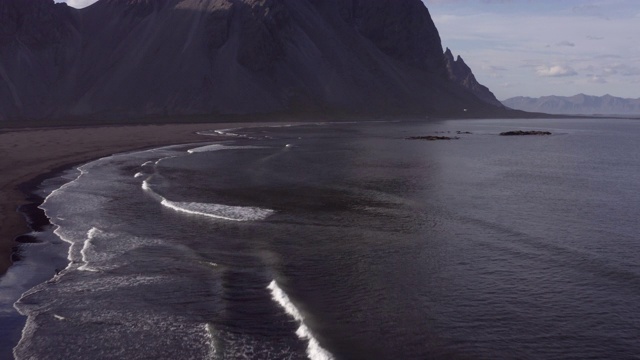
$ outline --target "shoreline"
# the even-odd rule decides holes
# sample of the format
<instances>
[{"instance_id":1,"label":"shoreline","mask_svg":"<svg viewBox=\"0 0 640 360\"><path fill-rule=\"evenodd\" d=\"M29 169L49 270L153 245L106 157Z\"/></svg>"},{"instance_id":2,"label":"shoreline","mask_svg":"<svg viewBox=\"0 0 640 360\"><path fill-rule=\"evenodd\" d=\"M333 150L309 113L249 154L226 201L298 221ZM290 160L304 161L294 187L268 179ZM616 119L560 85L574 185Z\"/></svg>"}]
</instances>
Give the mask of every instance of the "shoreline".
<instances>
[{"instance_id":1,"label":"shoreline","mask_svg":"<svg viewBox=\"0 0 640 360\"><path fill-rule=\"evenodd\" d=\"M0 176L0 279L14 263L13 254L19 243L15 240L49 223L38 207L43 200L33 193L34 189L44 180L74 166L78 166L96 159L118 153L140 150L183 143L211 142L224 139L209 136L199 135L197 131L256 126L269 126L287 124L292 122L246 122L226 123L218 122L182 124L89 126L76 127L12 129L0 133L0 166L3 170Z\"/></svg>"}]
</instances>

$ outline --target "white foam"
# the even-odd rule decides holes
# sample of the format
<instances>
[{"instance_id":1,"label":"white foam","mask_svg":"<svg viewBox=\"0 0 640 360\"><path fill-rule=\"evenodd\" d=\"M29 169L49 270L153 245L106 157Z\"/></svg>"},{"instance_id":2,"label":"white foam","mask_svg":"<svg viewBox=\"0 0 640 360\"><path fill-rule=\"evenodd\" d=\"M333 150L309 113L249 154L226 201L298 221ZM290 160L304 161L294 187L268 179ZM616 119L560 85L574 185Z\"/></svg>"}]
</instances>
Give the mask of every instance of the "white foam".
<instances>
[{"instance_id":1,"label":"white foam","mask_svg":"<svg viewBox=\"0 0 640 360\"><path fill-rule=\"evenodd\" d=\"M141 172L139 172L135 174L134 177L135 178L139 178L145 176L145 174Z\"/></svg>"},{"instance_id":2,"label":"white foam","mask_svg":"<svg viewBox=\"0 0 640 360\"><path fill-rule=\"evenodd\" d=\"M153 191L150 187L148 183L148 179L142 182L142 189L146 191Z\"/></svg>"},{"instance_id":3,"label":"white foam","mask_svg":"<svg viewBox=\"0 0 640 360\"><path fill-rule=\"evenodd\" d=\"M101 231L93 226L87 233L87 238L84 242L84 244L80 252L83 265L79 266L77 270L83 271L87 271L96 272L99 270L89 267L88 257L87 253L93 245L91 242L96 235Z\"/></svg>"},{"instance_id":4,"label":"white foam","mask_svg":"<svg viewBox=\"0 0 640 360\"><path fill-rule=\"evenodd\" d=\"M306 352L309 359L314 360L330 360L334 359L333 355L321 346L310 330L304 322L304 318L300 312L290 300L287 294L280 288L274 279L269 285L268 288L271 292L273 300L277 302L289 315L299 322L299 327L296 332L296 335L301 339L307 340L308 344Z\"/></svg>"},{"instance_id":5,"label":"white foam","mask_svg":"<svg viewBox=\"0 0 640 360\"><path fill-rule=\"evenodd\" d=\"M211 324L204 324L204 328L207 338L209 346L209 359L213 359L217 358L217 353L215 343L215 338L214 336L215 330Z\"/></svg>"},{"instance_id":6,"label":"white foam","mask_svg":"<svg viewBox=\"0 0 640 360\"><path fill-rule=\"evenodd\" d=\"M274 212L273 210L254 207L226 206L226 205L205 203L189 202L176 202L165 199L160 203L164 206L180 212L196 215L235 221L254 221L266 219L269 216Z\"/></svg>"},{"instance_id":7,"label":"white foam","mask_svg":"<svg viewBox=\"0 0 640 360\"><path fill-rule=\"evenodd\" d=\"M88 173L88 170L86 170L86 166L90 164L86 164L76 169L80 172L79 173L76 178L63 185L59 188L54 190L47 196L43 202L39 207L45 214L49 219L53 220L55 218L49 214L46 208L46 203L55 197L63 191L77 183L84 175ZM69 269L72 265L78 259L73 255L76 254L77 243L72 239L68 238L64 236L62 231L62 227L52 221L52 222L56 227L54 231L53 231L62 241L66 242L70 245L69 248L67 258L69 261L69 263L65 269ZM65 220L62 218L58 218L58 220Z\"/></svg>"},{"instance_id":8,"label":"white foam","mask_svg":"<svg viewBox=\"0 0 640 360\"><path fill-rule=\"evenodd\" d=\"M154 191L149 184L147 180L142 182L142 189L148 193L166 207L176 211L189 214L219 219L235 221L256 221L265 219L274 213L273 210L256 207L249 207L233 206L210 203L188 202L178 202L169 200Z\"/></svg>"},{"instance_id":9,"label":"white foam","mask_svg":"<svg viewBox=\"0 0 640 360\"><path fill-rule=\"evenodd\" d=\"M231 132L238 130L243 128L228 128L230 129L209 130L196 132L196 134L204 136L226 136L243 137L247 137L244 135Z\"/></svg>"},{"instance_id":10,"label":"white foam","mask_svg":"<svg viewBox=\"0 0 640 360\"><path fill-rule=\"evenodd\" d=\"M204 146L188 150L188 153L194 154L193 153L209 152L225 150L244 149L258 149L263 148L265 147L253 146L227 146L220 144L214 144L210 145Z\"/></svg>"}]
</instances>

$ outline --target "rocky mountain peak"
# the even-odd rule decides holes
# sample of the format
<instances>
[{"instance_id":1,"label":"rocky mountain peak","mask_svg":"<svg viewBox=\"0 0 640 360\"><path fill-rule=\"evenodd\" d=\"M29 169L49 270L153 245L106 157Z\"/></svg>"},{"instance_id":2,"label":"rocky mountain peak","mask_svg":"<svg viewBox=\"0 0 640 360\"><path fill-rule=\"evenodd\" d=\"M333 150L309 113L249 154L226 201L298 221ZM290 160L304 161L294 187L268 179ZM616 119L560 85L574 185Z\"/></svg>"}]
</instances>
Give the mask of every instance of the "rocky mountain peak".
<instances>
[{"instance_id":1,"label":"rocky mountain peak","mask_svg":"<svg viewBox=\"0 0 640 360\"><path fill-rule=\"evenodd\" d=\"M78 10L47 0L0 0L0 92L0 118L9 119L87 118L118 119L161 115L293 113L474 115L463 108L489 115L498 108L488 100L490 92L477 83L470 70L461 59L455 60L448 49L444 57L438 32L422 0L101 0L91 6Z\"/></svg>"},{"instance_id":2,"label":"rocky mountain peak","mask_svg":"<svg viewBox=\"0 0 640 360\"><path fill-rule=\"evenodd\" d=\"M502 106L502 104L488 88L477 81L471 69L464 61L460 55L454 60L453 54L449 48L446 48L443 56L449 79L453 82L461 86L471 92L479 98L487 103L497 106Z\"/></svg>"},{"instance_id":3,"label":"rocky mountain peak","mask_svg":"<svg viewBox=\"0 0 640 360\"><path fill-rule=\"evenodd\" d=\"M12 44L21 44L41 48L52 44L59 43L64 36L68 35L70 28L74 26L75 22L72 16L74 9L69 8L65 3L56 4L53 0L2 0L0 3L0 47Z\"/></svg>"},{"instance_id":4,"label":"rocky mountain peak","mask_svg":"<svg viewBox=\"0 0 640 360\"><path fill-rule=\"evenodd\" d=\"M441 41L437 30L428 10L420 0L407 0L403 1L391 0L337 0L341 15L345 21L355 27L360 34L375 44L382 52L411 66L435 72L444 72L444 64L441 58L432 55L442 53Z\"/></svg>"}]
</instances>

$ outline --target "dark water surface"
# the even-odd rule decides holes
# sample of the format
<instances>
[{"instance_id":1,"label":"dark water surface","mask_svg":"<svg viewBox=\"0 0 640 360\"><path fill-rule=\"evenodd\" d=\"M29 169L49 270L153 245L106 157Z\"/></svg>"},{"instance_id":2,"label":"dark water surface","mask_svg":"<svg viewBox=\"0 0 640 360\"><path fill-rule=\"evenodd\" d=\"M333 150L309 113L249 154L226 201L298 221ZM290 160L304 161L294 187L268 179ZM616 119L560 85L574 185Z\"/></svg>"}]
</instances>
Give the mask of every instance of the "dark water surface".
<instances>
[{"instance_id":1,"label":"dark water surface","mask_svg":"<svg viewBox=\"0 0 640 360\"><path fill-rule=\"evenodd\" d=\"M30 290L14 306L29 319L14 354L21 359L33 358L300 359L497 359L636 359L640 357L640 191L640 122L628 120L470 120L423 123L339 124L233 130L240 137L210 146L179 146L109 157L65 174L74 180L61 187L59 180L44 185L42 192L49 195L43 207L55 225L57 237L43 232L44 244L63 239L58 247L72 262L53 279ZM522 129L551 130L552 136L502 137L499 132ZM460 140L430 142L404 139L412 135L455 135L458 130Z\"/></svg>"}]
</instances>

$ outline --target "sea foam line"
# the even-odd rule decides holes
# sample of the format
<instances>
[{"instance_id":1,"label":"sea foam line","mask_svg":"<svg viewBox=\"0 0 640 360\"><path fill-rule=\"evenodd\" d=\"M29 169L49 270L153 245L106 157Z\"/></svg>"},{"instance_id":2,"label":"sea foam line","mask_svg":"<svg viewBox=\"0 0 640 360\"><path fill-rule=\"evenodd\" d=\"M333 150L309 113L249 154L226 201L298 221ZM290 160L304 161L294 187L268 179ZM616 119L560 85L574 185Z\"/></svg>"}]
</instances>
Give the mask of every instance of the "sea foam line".
<instances>
[{"instance_id":1,"label":"sea foam line","mask_svg":"<svg viewBox=\"0 0 640 360\"><path fill-rule=\"evenodd\" d=\"M204 136L229 136L242 137L246 137L246 135L238 134L230 131L234 131L242 129L241 127L239 128L220 129L216 130L208 130L200 131L196 132L196 134Z\"/></svg>"},{"instance_id":2,"label":"sea foam line","mask_svg":"<svg viewBox=\"0 0 640 360\"><path fill-rule=\"evenodd\" d=\"M177 211L195 215L198 215L215 218L236 221L249 221L262 220L272 214L273 210L254 207L248 207L230 206L218 204L201 203L193 202L176 202L165 199L161 201L162 205Z\"/></svg>"},{"instance_id":3,"label":"sea foam line","mask_svg":"<svg viewBox=\"0 0 640 360\"><path fill-rule=\"evenodd\" d=\"M235 221L251 221L264 220L275 212L270 209L264 209L256 207L250 207L232 206L219 204L192 202L181 202L171 201L165 198L153 190L149 184L148 179L142 182L142 189L148 193L166 207L179 212L219 219Z\"/></svg>"},{"instance_id":4,"label":"sea foam line","mask_svg":"<svg viewBox=\"0 0 640 360\"><path fill-rule=\"evenodd\" d=\"M87 255L87 251L93 246L92 241L95 236L101 231L93 226L87 233L87 238L84 242L82 249L80 251L81 257L83 264L77 269L81 271L86 271L97 272L98 270L89 267L89 264Z\"/></svg>"},{"instance_id":5,"label":"sea foam line","mask_svg":"<svg viewBox=\"0 0 640 360\"><path fill-rule=\"evenodd\" d=\"M69 248L67 257L68 263L64 270L70 269L76 261L76 257L74 256L78 243L72 239L66 238L62 233L62 227L55 223L54 217L48 213L45 205L51 198L79 181L79 179L89 172L85 168L86 164L76 168L79 173L76 178L64 184L57 189L54 190L47 196L39 207L43 211L45 215L55 227L53 233L63 241L69 244ZM107 157L96 160L98 161L109 157Z\"/></svg>"},{"instance_id":6,"label":"sea foam line","mask_svg":"<svg viewBox=\"0 0 640 360\"><path fill-rule=\"evenodd\" d=\"M314 360L333 360L334 358L332 354L322 347L304 322L304 318L300 312L290 300L287 294L280 288L275 280L272 281L267 288L271 291L272 299L277 303L292 317L300 324L295 334L301 339L307 340L308 344L306 352L309 359Z\"/></svg>"},{"instance_id":7,"label":"sea foam line","mask_svg":"<svg viewBox=\"0 0 640 360\"><path fill-rule=\"evenodd\" d=\"M220 144L214 144L190 149L187 152L191 154L195 153L208 152L219 151L224 150L247 149L261 149L266 147L256 146L228 146Z\"/></svg>"}]
</instances>

